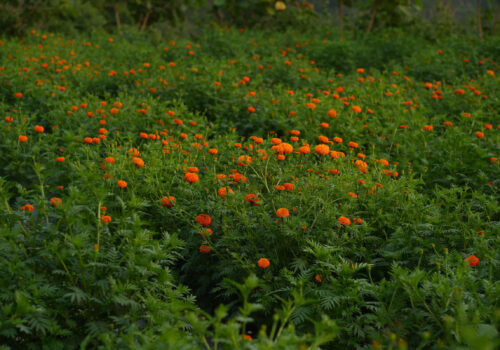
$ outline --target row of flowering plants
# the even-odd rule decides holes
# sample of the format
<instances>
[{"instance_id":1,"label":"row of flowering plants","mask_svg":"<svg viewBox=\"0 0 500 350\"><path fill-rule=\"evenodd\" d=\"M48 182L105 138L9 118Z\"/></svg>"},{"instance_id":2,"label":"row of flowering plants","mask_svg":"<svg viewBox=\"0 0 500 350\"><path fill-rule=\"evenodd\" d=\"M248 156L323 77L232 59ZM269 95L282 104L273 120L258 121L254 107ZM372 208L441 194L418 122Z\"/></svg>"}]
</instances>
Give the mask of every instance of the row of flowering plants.
<instances>
[{"instance_id":1,"label":"row of flowering plants","mask_svg":"<svg viewBox=\"0 0 500 350\"><path fill-rule=\"evenodd\" d=\"M500 157L499 80L492 42L464 44L457 38L391 62L376 62L370 67L338 66L334 58L344 50L357 51L356 38L338 42L330 33L267 33L213 27L195 41L173 40L159 46L126 32L124 37L66 38L34 31L21 41L0 40L0 151L3 167L0 171L0 261L1 273L0 340L8 348L254 348L428 348L475 347L496 348L500 318L499 202ZM416 40L397 33L378 38L371 45L390 51L402 40Z\"/></svg>"}]
</instances>

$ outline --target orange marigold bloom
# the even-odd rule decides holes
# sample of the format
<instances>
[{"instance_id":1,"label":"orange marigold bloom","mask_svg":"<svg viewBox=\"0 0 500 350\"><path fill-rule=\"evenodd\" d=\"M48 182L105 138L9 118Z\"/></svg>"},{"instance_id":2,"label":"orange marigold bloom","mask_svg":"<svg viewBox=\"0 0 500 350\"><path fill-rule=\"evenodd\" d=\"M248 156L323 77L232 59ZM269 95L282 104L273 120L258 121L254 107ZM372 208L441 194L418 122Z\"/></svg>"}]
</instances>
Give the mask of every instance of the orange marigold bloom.
<instances>
[{"instance_id":1,"label":"orange marigold bloom","mask_svg":"<svg viewBox=\"0 0 500 350\"><path fill-rule=\"evenodd\" d=\"M115 163L115 159L112 157L106 157L104 161L108 163Z\"/></svg>"},{"instance_id":2,"label":"orange marigold bloom","mask_svg":"<svg viewBox=\"0 0 500 350\"><path fill-rule=\"evenodd\" d=\"M184 179L188 182L191 183L196 183L199 179L198 175L195 173L187 172L185 175Z\"/></svg>"},{"instance_id":3,"label":"orange marigold bloom","mask_svg":"<svg viewBox=\"0 0 500 350\"><path fill-rule=\"evenodd\" d=\"M196 218L196 222L201 225L204 226L208 226L210 225L212 221L211 217L207 214L199 214Z\"/></svg>"},{"instance_id":4,"label":"orange marigold bloom","mask_svg":"<svg viewBox=\"0 0 500 350\"><path fill-rule=\"evenodd\" d=\"M246 340L252 341L253 339L251 335L245 334L244 333L243 338ZM276 5L278 3L277 1Z\"/></svg>"},{"instance_id":5,"label":"orange marigold bloom","mask_svg":"<svg viewBox=\"0 0 500 350\"><path fill-rule=\"evenodd\" d=\"M358 148L358 144L355 142L351 142L353 141L349 142L348 146L351 148Z\"/></svg>"},{"instance_id":6,"label":"orange marigold bloom","mask_svg":"<svg viewBox=\"0 0 500 350\"><path fill-rule=\"evenodd\" d=\"M327 129L328 127L329 129L329 124L327 123L322 123L320 124L321 128Z\"/></svg>"},{"instance_id":7,"label":"orange marigold bloom","mask_svg":"<svg viewBox=\"0 0 500 350\"><path fill-rule=\"evenodd\" d=\"M351 220L343 216L341 216L336 220L343 225L348 226L352 225L351 224Z\"/></svg>"},{"instance_id":8,"label":"orange marigold bloom","mask_svg":"<svg viewBox=\"0 0 500 350\"><path fill-rule=\"evenodd\" d=\"M34 131L38 133L40 133L44 132L44 127L39 125L37 125L34 127Z\"/></svg>"},{"instance_id":9,"label":"orange marigold bloom","mask_svg":"<svg viewBox=\"0 0 500 350\"><path fill-rule=\"evenodd\" d=\"M330 149L329 146L322 144L315 146L315 148L314 149L316 154L321 155L325 155L330 153Z\"/></svg>"},{"instance_id":10,"label":"orange marigold bloom","mask_svg":"<svg viewBox=\"0 0 500 350\"><path fill-rule=\"evenodd\" d=\"M333 140L335 143L342 143L343 141L343 139L339 137L334 137Z\"/></svg>"},{"instance_id":11,"label":"orange marigold bloom","mask_svg":"<svg viewBox=\"0 0 500 350\"><path fill-rule=\"evenodd\" d=\"M122 187L122 189L127 187L127 182L123 181L124 180L119 180L117 183L117 184L121 189Z\"/></svg>"},{"instance_id":12,"label":"orange marigold bloom","mask_svg":"<svg viewBox=\"0 0 500 350\"><path fill-rule=\"evenodd\" d=\"M299 152L302 154L308 154L310 153L310 149L309 145L305 145L299 148Z\"/></svg>"},{"instance_id":13,"label":"orange marigold bloom","mask_svg":"<svg viewBox=\"0 0 500 350\"><path fill-rule=\"evenodd\" d=\"M322 143L329 143L329 141L328 137L322 135L318 137L318 141Z\"/></svg>"},{"instance_id":14,"label":"orange marigold bloom","mask_svg":"<svg viewBox=\"0 0 500 350\"><path fill-rule=\"evenodd\" d=\"M211 154L214 155L218 153L218 150L215 148L211 148L207 151Z\"/></svg>"},{"instance_id":15,"label":"orange marigold bloom","mask_svg":"<svg viewBox=\"0 0 500 350\"><path fill-rule=\"evenodd\" d=\"M17 92L16 94L15 92L15 97L18 98L22 98L23 94L19 92Z\"/></svg>"},{"instance_id":16,"label":"orange marigold bloom","mask_svg":"<svg viewBox=\"0 0 500 350\"><path fill-rule=\"evenodd\" d=\"M453 123L449 121L446 121L442 124L445 126L449 127L453 127Z\"/></svg>"},{"instance_id":17,"label":"orange marigold bloom","mask_svg":"<svg viewBox=\"0 0 500 350\"><path fill-rule=\"evenodd\" d=\"M250 156L243 155L238 157L237 164L241 166L247 166L251 164L253 160Z\"/></svg>"},{"instance_id":18,"label":"orange marigold bloom","mask_svg":"<svg viewBox=\"0 0 500 350\"><path fill-rule=\"evenodd\" d=\"M330 111L329 109L328 116L333 118L336 117L337 117L337 111L335 109L331 109Z\"/></svg>"},{"instance_id":19,"label":"orange marigold bloom","mask_svg":"<svg viewBox=\"0 0 500 350\"><path fill-rule=\"evenodd\" d=\"M208 234L208 236L212 236L213 232L213 230L209 228L208 227L205 231L205 233L203 233L199 234L203 237L206 237L206 234Z\"/></svg>"},{"instance_id":20,"label":"orange marigold bloom","mask_svg":"<svg viewBox=\"0 0 500 350\"><path fill-rule=\"evenodd\" d=\"M205 244L203 245L201 245L199 249L200 252L205 254L210 253L211 250L209 246Z\"/></svg>"},{"instance_id":21,"label":"orange marigold bloom","mask_svg":"<svg viewBox=\"0 0 500 350\"><path fill-rule=\"evenodd\" d=\"M58 157L57 160L59 162L64 162L65 161L65 157Z\"/></svg>"},{"instance_id":22,"label":"orange marigold bloom","mask_svg":"<svg viewBox=\"0 0 500 350\"><path fill-rule=\"evenodd\" d=\"M431 131L433 130L433 126L431 125L428 125L424 126L423 130L426 131Z\"/></svg>"},{"instance_id":23,"label":"orange marigold bloom","mask_svg":"<svg viewBox=\"0 0 500 350\"><path fill-rule=\"evenodd\" d=\"M464 260L468 262L469 266L474 267L479 265L480 261L475 255L472 255L468 257L464 259Z\"/></svg>"},{"instance_id":24,"label":"orange marigold bloom","mask_svg":"<svg viewBox=\"0 0 500 350\"><path fill-rule=\"evenodd\" d=\"M258 202L259 200L257 196L258 195L252 194L247 194L245 197L245 201L250 203L254 206L258 206L259 204Z\"/></svg>"},{"instance_id":25,"label":"orange marigold bloom","mask_svg":"<svg viewBox=\"0 0 500 350\"><path fill-rule=\"evenodd\" d=\"M23 135L19 135L18 138L19 142L27 142L28 138L27 136Z\"/></svg>"},{"instance_id":26,"label":"orange marigold bloom","mask_svg":"<svg viewBox=\"0 0 500 350\"><path fill-rule=\"evenodd\" d=\"M61 198L56 197L52 197L51 199L50 197L50 205L55 206L59 206L63 203L62 202Z\"/></svg>"},{"instance_id":27,"label":"orange marigold bloom","mask_svg":"<svg viewBox=\"0 0 500 350\"><path fill-rule=\"evenodd\" d=\"M256 109L254 107L250 106L249 108L248 106L248 111L251 113L255 113L256 111Z\"/></svg>"},{"instance_id":28,"label":"orange marigold bloom","mask_svg":"<svg viewBox=\"0 0 500 350\"><path fill-rule=\"evenodd\" d=\"M357 106L354 106L353 105L352 110L357 113L361 113L362 110L361 107Z\"/></svg>"},{"instance_id":29,"label":"orange marigold bloom","mask_svg":"<svg viewBox=\"0 0 500 350\"><path fill-rule=\"evenodd\" d=\"M266 258L260 258L258 261L258 266L261 268L266 268L270 266L270 261Z\"/></svg>"},{"instance_id":30,"label":"orange marigold bloom","mask_svg":"<svg viewBox=\"0 0 500 350\"><path fill-rule=\"evenodd\" d=\"M283 142L282 141L280 138L272 138L271 141L274 145L278 145Z\"/></svg>"},{"instance_id":31,"label":"orange marigold bloom","mask_svg":"<svg viewBox=\"0 0 500 350\"><path fill-rule=\"evenodd\" d=\"M24 205L19 209L21 210L31 212L34 210L34 206L30 204L26 204Z\"/></svg>"},{"instance_id":32,"label":"orange marigold bloom","mask_svg":"<svg viewBox=\"0 0 500 350\"><path fill-rule=\"evenodd\" d=\"M225 199L227 194L229 193L231 194L235 192L230 188L226 187L221 187L223 188L219 188L217 192L219 197L222 199Z\"/></svg>"},{"instance_id":33,"label":"orange marigold bloom","mask_svg":"<svg viewBox=\"0 0 500 350\"><path fill-rule=\"evenodd\" d=\"M134 156L139 156L140 154L139 150L135 148L130 148L128 152L128 153L133 155Z\"/></svg>"},{"instance_id":34,"label":"orange marigold bloom","mask_svg":"<svg viewBox=\"0 0 500 350\"><path fill-rule=\"evenodd\" d=\"M103 215L102 214L101 219L103 222L104 223L110 223L112 221L112 217L107 215Z\"/></svg>"},{"instance_id":35,"label":"orange marigold bloom","mask_svg":"<svg viewBox=\"0 0 500 350\"><path fill-rule=\"evenodd\" d=\"M277 208L276 215L281 218L289 217L289 210L286 208L279 208L278 210Z\"/></svg>"},{"instance_id":36,"label":"orange marigold bloom","mask_svg":"<svg viewBox=\"0 0 500 350\"><path fill-rule=\"evenodd\" d=\"M166 196L161 198L161 202L162 206L169 207L173 207L176 203L175 197L171 196Z\"/></svg>"},{"instance_id":37,"label":"orange marigold bloom","mask_svg":"<svg viewBox=\"0 0 500 350\"><path fill-rule=\"evenodd\" d=\"M280 154L288 154L292 152L293 152L293 146L288 143L279 143L281 144L272 147L272 149L276 152Z\"/></svg>"},{"instance_id":38,"label":"orange marigold bloom","mask_svg":"<svg viewBox=\"0 0 500 350\"><path fill-rule=\"evenodd\" d=\"M479 138L484 138L484 133L479 131L478 131L474 134Z\"/></svg>"},{"instance_id":39,"label":"orange marigold bloom","mask_svg":"<svg viewBox=\"0 0 500 350\"><path fill-rule=\"evenodd\" d=\"M133 163L138 167L144 167L145 165L144 161L140 158L138 157L134 157L133 159Z\"/></svg>"},{"instance_id":40,"label":"orange marigold bloom","mask_svg":"<svg viewBox=\"0 0 500 350\"><path fill-rule=\"evenodd\" d=\"M188 167L187 172L194 173L198 173L199 171L198 167L197 167L191 166L193 167Z\"/></svg>"},{"instance_id":41,"label":"orange marigold bloom","mask_svg":"<svg viewBox=\"0 0 500 350\"><path fill-rule=\"evenodd\" d=\"M291 191L295 189L295 185L292 183L285 183L283 184L284 188L288 191Z\"/></svg>"},{"instance_id":42,"label":"orange marigold bloom","mask_svg":"<svg viewBox=\"0 0 500 350\"><path fill-rule=\"evenodd\" d=\"M336 159L340 157L345 157L345 154L343 152L331 151L330 156L331 158Z\"/></svg>"}]
</instances>

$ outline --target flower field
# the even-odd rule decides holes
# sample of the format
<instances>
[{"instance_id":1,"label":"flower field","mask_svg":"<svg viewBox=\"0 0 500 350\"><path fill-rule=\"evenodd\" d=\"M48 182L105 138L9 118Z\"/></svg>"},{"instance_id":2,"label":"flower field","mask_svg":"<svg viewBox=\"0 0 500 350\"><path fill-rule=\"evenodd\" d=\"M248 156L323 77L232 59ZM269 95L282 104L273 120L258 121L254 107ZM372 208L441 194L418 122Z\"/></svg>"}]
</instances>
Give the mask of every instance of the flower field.
<instances>
[{"instance_id":1,"label":"flower field","mask_svg":"<svg viewBox=\"0 0 500 350\"><path fill-rule=\"evenodd\" d=\"M498 37L471 41L453 37L436 44L393 31L366 38L339 38L323 28L309 33L241 30L212 26L194 42L176 38L164 43L133 33L112 37L71 38L34 31L22 39L0 40L0 301L0 349L134 348L139 349L492 349L500 347L500 82Z\"/></svg>"}]
</instances>

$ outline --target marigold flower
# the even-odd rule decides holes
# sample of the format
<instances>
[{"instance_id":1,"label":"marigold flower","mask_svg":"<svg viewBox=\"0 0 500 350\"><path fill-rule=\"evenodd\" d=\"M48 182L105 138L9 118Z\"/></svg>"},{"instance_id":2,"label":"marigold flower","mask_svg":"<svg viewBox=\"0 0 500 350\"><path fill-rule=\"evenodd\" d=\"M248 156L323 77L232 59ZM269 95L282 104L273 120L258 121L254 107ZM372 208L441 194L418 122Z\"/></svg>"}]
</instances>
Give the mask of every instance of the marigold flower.
<instances>
[{"instance_id":1,"label":"marigold flower","mask_svg":"<svg viewBox=\"0 0 500 350\"><path fill-rule=\"evenodd\" d=\"M230 188L226 187L221 187L223 188L219 188L217 192L219 197L222 199L223 199L227 198L225 196L229 193L231 194L235 192Z\"/></svg>"},{"instance_id":2,"label":"marigold flower","mask_svg":"<svg viewBox=\"0 0 500 350\"><path fill-rule=\"evenodd\" d=\"M353 106L352 109L353 111L357 113L361 113L362 111L361 107L357 106Z\"/></svg>"},{"instance_id":3,"label":"marigold flower","mask_svg":"<svg viewBox=\"0 0 500 350\"><path fill-rule=\"evenodd\" d=\"M315 280L320 283L322 282L322 277L319 275L315 275Z\"/></svg>"},{"instance_id":4,"label":"marigold flower","mask_svg":"<svg viewBox=\"0 0 500 350\"><path fill-rule=\"evenodd\" d=\"M484 133L479 131L478 131L474 134L479 138L484 138Z\"/></svg>"},{"instance_id":5,"label":"marigold flower","mask_svg":"<svg viewBox=\"0 0 500 350\"><path fill-rule=\"evenodd\" d=\"M117 183L117 184L121 189L122 187L122 189L127 187L127 182L123 181L124 180L119 180Z\"/></svg>"},{"instance_id":6,"label":"marigold flower","mask_svg":"<svg viewBox=\"0 0 500 350\"><path fill-rule=\"evenodd\" d=\"M201 245L199 249L200 252L206 254L210 253L211 250L209 246L205 244L203 245Z\"/></svg>"},{"instance_id":7,"label":"marigold flower","mask_svg":"<svg viewBox=\"0 0 500 350\"><path fill-rule=\"evenodd\" d=\"M428 125L424 126L423 130L426 131L431 131L433 130L433 126L431 125Z\"/></svg>"},{"instance_id":8,"label":"marigold flower","mask_svg":"<svg viewBox=\"0 0 500 350\"><path fill-rule=\"evenodd\" d=\"M144 167L145 165L144 161L140 158L138 157L134 157L133 159L133 163L138 167Z\"/></svg>"},{"instance_id":9,"label":"marigold flower","mask_svg":"<svg viewBox=\"0 0 500 350\"><path fill-rule=\"evenodd\" d=\"M328 116L333 118L337 117L337 111L335 109L331 109L330 111L329 109Z\"/></svg>"},{"instance_id":10,"label":"marigold flower","mask_svg":"<svg viewBox=\"0 0 500 350\"><path fill-rule=\"evenodd\" d=\"M25 211L32 212L34 210L34 206L30 204L27 204L23 205L20 209L20 210Z\"/></svg>"},{"instance_id":11,"label":"marigold flower","mask_svg":"<svg viewBox=\"0 0 500 350\"><path fill-rule=\"evenodd\" d=\"M19 135L18 138L19 142L27 142L28 138L27 136L23 135Z\"/></svg>"},{"instance_id":12,"label":"marigold flower","mask_svg":"<svg viewBox=\"0 0 500 350\"><path fill-rule=\"evenodd\" d=\"M115 159L112 157L106 157L104 161L108 163L115 163Z\"/></svg>"},{"instance_id":13,"label":"marigold flower","mask_svg":"<svg viewBox=\"0 0 500 350\"><path fill-rule=\"evenodd\" d=\"M245 201L250 203L254 206L258 206L259 204L259 200L257 196L258 195L252 194L247 194L245 197Z\"/></svg>"},{"instance_id":14,"label":"marigold flower","mask_svg":"<svg viewBox=\"0 0 500 350\"><path fill-rule=\"evenodd\" d=\"M251 113L255 113L256 111L256 109L254 107L250 106L249 108L248 106L248 111Z\"/></svg>"},{"instance_id":15,"label":"marigold flower","mask_svg":"<svg viewBox=\"0 0 500 350\"><path fill-rule=\"evenodd\" d=\"M270 261L266 258L260 258L258 261L258 265L259 267L264 269L270 266Z\"/></svg>"},{"instance_id":16,"label":"marigold flower","mask_svg":"<svg viewBox=\"0 0 500 350\"><path fill-rule=\"evenodd\" d=\"M65 157L58 157L57 160L57 162L64 162L65 161Z\"/></svg>"},{"instance_id":17,"label":"marigold flower","mask_svg":"<svg viewBox=\"0 0 500 350\"><path fill-rule=\"evenodd\" d=\"M251 164L253 160L250 156L243 155L238 157L237 164L241 166L247 166Z\"/></svg>"},{"instance_id":18,"label":"marigold flower","mask_svg":"<svg viewBox=\"0 0 500 350\"><path fill-rule=\"evenodd\" d=\"M188 182L191 183L196 183L199 179L198 175L195 173L187 172L185 175L184 179Z\"/></svg>"},{"instance_id":19,"label":"marigold flower","mask_svg":"<svg viewBox=\"0 0 500 350\"><path fill-rule=\"evenodd\" d=\"M464 259L464 260L468 262L469 266L474 267L479 265L480 261L475 255L472 255L468 257Z\"/></svg>"},{"instance_id":20,"label":"marigold flower","mask_svg":"<svg viewBox=\"0 0 500 350\"><path fill-rule=\"evenodd\" d=\"M56 197L52 197L51 199L50 197L50 205L55 206L59 206L63 203L62 202L61 198Z\"/></svg>"},{"instance_id":21,"label":"marigold flower","mask_svg":"<svg viewBox=\"0 0 500 350\"><path fill-rule=\"evenodd\" d=\"M176 203L175 197L171 196L166 196L161 198L161 204L166 207L173 207Z\"/></svg>"},{"instance_id":22,"label":"marigold flower","mask_svg":"<svg viewBox=\"0 0 500 350\"><path fill-rule=\"evenodd\" d=\"M279 208L278 210L277 208L276 215L281 218L289 217L289 210L286 208Z\"/></svg>"},{"instance_id":23,"label":"marigold flower","mask_svg":"<svg viewBox=\"0 0 500 350\"><path fill-rule=\"evenodd\" d=\"M292 152L293 152L293 146L288 143L284 143L284 142L277 145L272 147L272 148L276 153L281 154L288 154Z\"/></svg>"},{"instance_id":24,"label":"marigold flower","mask_svg":"<svg viewBox=\"0 0 500 350\"><path fill-rule=\"evenodd\" d=\"M343 216L341 216L336 220L343 225L348 226L352 225L351 224L351 220Z\"/></svg>"},{"instance_id":25,"label":"marigold flower","mask_svg":"<svg viewBox=\"0 0 500 350\"><path fill-rule=\"evenodd\" d=\"M34 131L38 133L40 133L44 132L44 127L39 125L37 125L34 127Z\"/></svg>"},{"instance_id":26,"label":"marigold flower","mask_svg":"<svg viewBox=\"0 0 500 350\"><path fill-rule=\"evenodd\" d=\"M284 188L288 191L291 191L295 189L295 185L292 183L285 183L283 184Z\"/></svg>"},{"instance_id":27,"label":"marigold flower","mask_svg":"<svg viewBox=\"0 0 500 350\"><path fill-rule=\"evenodd\" d=\"M299 148L299 153L304 154L308 154L310 153L310 149L309 145L305 145Z\"/></svg>"},{"instance_id":28,"label":"marigold flower","mask_svg":"<svg viewBox=\"0 0 500 350\"><path fill-rule=\"evenodd\" d=\"M208 236L212 236L213 232L213 230L209 228L208 227L205 231L205 233L201 233L201 236L205 238L207 235L208 233Z\"/></svg>"},{"instance_id":29,"label":"marigold flower","mask_svg":"<svg viewBox=\"0 0 500 350\"><path fill-rule=\"evenodd\" d=\"M330 142L328 138L328 137L322 135L318 137L318 141L322 143L325 143L326 144Z\"/></svg>"},{"instance_id":30,"label":"marigold flower","mask_svg":"<svg viewBox=\"0 0 500 350\"><path fill-rule=\"evenodd\" d=\"M212 221L211 217L207 214L199 214L196 218L196 222L201 225L204 226L208 226L210 225Z\"/></svg>"},{"instance_id":31,"label":"marigold flower","mask_svg":"<svg viewBox=\"0 0 500 350\"><path fill-rule=\"evenodd\" d=\"M102 215L101 218L102 222L105 223L110 223L112 221L112 217L108 215Z\"/></svg>"},{"instance_id":32,"label":"marigold flower","mask_svg":"<svg viewBox=\"0 0 500 350\"><path fill-rule=\"evenodd\" d=\"M322 144L315 146L315 148L314 149L316 154L320 155L324 155L329 154L330 150L329 146L327 145Z\"/></svg>"}]
</instances>

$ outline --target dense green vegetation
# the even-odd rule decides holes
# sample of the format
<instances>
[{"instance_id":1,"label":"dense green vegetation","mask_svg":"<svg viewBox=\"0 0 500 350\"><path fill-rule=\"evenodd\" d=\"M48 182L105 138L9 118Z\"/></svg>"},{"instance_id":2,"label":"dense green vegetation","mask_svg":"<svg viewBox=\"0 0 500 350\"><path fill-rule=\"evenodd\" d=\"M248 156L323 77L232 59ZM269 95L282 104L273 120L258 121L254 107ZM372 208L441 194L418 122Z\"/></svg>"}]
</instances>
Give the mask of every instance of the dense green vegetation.
<instances>
[{"instance_id":1,"label":"dense green vegetation","mask_svg":"<svg viewBox=\"0 0 500 350\"><path fill-rule=\"evenodd\" d=\"M0 229L0 342L4 348L107 348L224 349L411 348L494 349L499 346L500 306L500 161L499 76L500 39L488 37L483 40L452 36L434 41L397 30L381 30L367 37L347 32L342 40L331 28L318 27L307 30L237 29L213 24L189 39L161 38L127 29L119 35L64 36L32 30L21 39L0 40Z\"/></svg>"}]
</instances>

